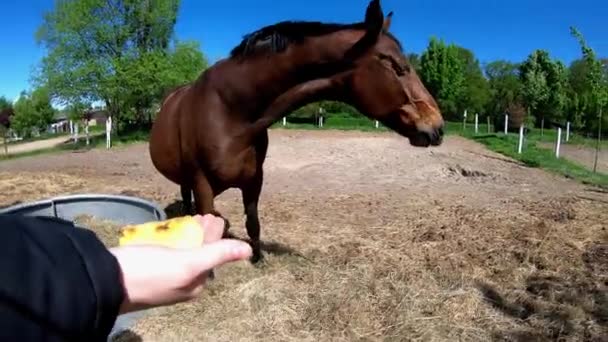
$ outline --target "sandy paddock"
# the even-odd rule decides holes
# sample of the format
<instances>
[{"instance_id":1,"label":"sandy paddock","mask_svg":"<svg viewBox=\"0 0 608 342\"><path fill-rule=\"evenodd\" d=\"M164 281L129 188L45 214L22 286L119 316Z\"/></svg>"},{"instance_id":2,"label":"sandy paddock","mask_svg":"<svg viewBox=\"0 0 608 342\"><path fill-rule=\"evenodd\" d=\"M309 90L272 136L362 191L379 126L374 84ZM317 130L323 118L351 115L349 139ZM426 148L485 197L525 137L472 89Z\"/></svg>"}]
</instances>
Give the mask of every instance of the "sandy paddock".
<instances>
[{"instance_id":1,"label":"sandy paddock","mask_svg":"<svg viewBox=\"0 0 608 342\"><path fill-rule=\"evenodd\" d=\"M564 178L523 166L460 137L449 137L441 148L417 149L393 133L273 130L265 169L266 177L259 210L267 264L259 269L245 262L216 270L217 277L199 301L155 310L120 339L126 341L381 341L417 340L422 341L528 341L532 340L601 341L608 336L608 194ZM146 143L117 149L48 155L0 162L0 206L62 194L89 192L135 195L175 208L180 189L160 176L151 165ZM231 220L233 234L245 237L240 193L233 189L217 198L217 208Z\"/></svg>"}]
</instances>

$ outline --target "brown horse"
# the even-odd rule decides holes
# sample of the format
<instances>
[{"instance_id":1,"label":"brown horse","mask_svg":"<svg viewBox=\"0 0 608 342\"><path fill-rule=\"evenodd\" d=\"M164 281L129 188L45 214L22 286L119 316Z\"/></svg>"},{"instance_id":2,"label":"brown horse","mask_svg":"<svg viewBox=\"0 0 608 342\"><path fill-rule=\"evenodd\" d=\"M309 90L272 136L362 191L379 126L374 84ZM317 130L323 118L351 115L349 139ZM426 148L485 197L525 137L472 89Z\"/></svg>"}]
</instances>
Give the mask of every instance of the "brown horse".
<instances>
[{"instance_id":1,"label":"brown horse","mask_svg":"<svg viewBox=\"0 0 608 342\"><path fill-rule=\"evenodd\" d=\"M180 187L186 213L191 213L191 191L194 195L196 213L221 215L214 210L214 198L229 188L241 189L246 221L246 227L254 252L252 263L261 260L258 202L263 182L263 168L268 146L268 128L290 112L308 103L324 100L340 101L352 105L369 118L379 121L402 136L409 138L411 145L424 147L441 145L444 123L439 108L404 55L401 45L394 36L388 33L392 12L385 18L378 0L372 0L368 5L363 22L352 24L331 24L315 22L283 22L263 28L244 37L243 41L233 49L229 58L220 61L208 69L194 83L180 87L167 96L153 126L150 139L150 152L153 163L160 173Z\"/></svg>"}]
</instances>

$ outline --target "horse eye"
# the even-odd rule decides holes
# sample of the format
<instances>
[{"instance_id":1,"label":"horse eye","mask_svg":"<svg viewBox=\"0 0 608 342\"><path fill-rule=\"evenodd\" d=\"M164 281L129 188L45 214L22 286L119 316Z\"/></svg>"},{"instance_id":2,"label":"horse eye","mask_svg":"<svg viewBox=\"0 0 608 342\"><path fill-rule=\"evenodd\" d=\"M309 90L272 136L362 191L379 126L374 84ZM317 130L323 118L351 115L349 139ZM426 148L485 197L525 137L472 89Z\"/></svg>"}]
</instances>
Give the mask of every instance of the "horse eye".
<instances>
[{"instance_id":1,"label":"horse eye","mask_svg":"<svg viewBox=\"0 0 608 342\"><path fill-rule=\"evenodd\" d=\"M404 68L399 65L400 64L394 63L393 66L398 76L404 76L407 71L407 66Z\"/></svg>"},{"instance_id":2,"label":"horse eye","mask_svg":"<svg viewBox=\"0 0 608 342\"><path fill-rule=\"evenodd\" d=\"M405 64L405 67L402 67L395 59L388 55L382 54L380 54L380 59L387 60L390 62L393 69L399 77L400 76L404 76L406 72L409 72L409 66Z\"/></svg>"}]
</instances>

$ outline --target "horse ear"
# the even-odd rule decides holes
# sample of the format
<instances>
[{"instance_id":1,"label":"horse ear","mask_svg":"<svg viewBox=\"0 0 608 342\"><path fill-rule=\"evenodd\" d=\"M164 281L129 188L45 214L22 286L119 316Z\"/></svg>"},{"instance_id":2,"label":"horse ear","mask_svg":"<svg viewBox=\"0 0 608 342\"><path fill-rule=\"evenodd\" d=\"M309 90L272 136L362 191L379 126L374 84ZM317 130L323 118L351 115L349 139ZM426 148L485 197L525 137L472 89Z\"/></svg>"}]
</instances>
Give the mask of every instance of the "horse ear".
<instances>
[{"instance_id":1,"label":"horse ear","mask_svg":"<svg viewBox=\"0 0 608 342\"><path fill-rule=\"evenodd\" d=\"M366 32L363 37L352 46L345 54L345 59L351 61L363 54L376 43L382 31L384 23L384 17L379 0L372 0L369 4L366 11L364 24Z\"/></svg>"},{"instance_id":2,"label":"horse ear","mask_svg":"<svg viewBox=\"0 0 608 342\"><path fill-rule=\"evenodd\" d=\"M391 11L384 20L382 31L384 32L388 32L390 28L392 18L393 14L393 12Z\"/></svg>"},{"instance_id":3,"label":"horse ear","mask_svg":"<svg viewBox=\"0 0 608 342\"><path fill-rule=\"evenodd\" d=\"M369 4L366 11L365 18L365 23L367 30L367 34L365 35L372 36L378 36L382 29L384 22L384 16L380 4L380 0L372 0Z\"/></svg>"}]
</instances>

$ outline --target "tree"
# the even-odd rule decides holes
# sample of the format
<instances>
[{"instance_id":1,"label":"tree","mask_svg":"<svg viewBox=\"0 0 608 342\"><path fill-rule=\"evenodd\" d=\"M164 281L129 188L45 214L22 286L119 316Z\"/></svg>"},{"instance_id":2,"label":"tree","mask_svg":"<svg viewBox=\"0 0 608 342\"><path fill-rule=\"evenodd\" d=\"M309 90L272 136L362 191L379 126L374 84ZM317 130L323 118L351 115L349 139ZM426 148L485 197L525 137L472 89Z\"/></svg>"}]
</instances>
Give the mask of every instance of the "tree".
<instances>
[{"instance_id":1,"label":"tree","mask_svg":"<svg viewBox=\"0 0 608 342\"><path fill-rule=\"evenodd\" d=\"M123 58L118 69L123 81L121 85L124 92L130 94L126 101L127 107L134 109L136 121L151 123L152 117L153 105L160 101L167 89L173 88L197 77L208 63L200 51L198 43L190 43L178 43L172 53L167 56L164 52L154 51L140 54L138 58Z\"/></svg>"},{"instance_id":2,"label":"tree","mask_svg":"<svg viewBox=\"0 0 608 342\"><path fill-rule=\"evenodd\" d=\"M488 80L490 91L490 99L487 105L487 111L495 114L500 117L506 112L508 107L512 104L521 102L522 92L522 85L518 76L518 64L503 60L498 60L488 63L485 67L485 73Z\"/></svg>"},{"instance_id":3,"label":"tree","mask_svg":"<svg viewBox=\"0 0 608 342\"><path fill-rule=\"evenodd\" d=\"M33 107L33 104L27 93L23 91L17 101L15 102L14 107L15 114L11 121L11 126L19 135L27 138L31 136L32 130L36 124L36 114Z\"/></svg>"},{"instance_id":4,"label":"tree","mask_svg":"<svg viewBox=\"0 0 608 342\"><path fill-rule=\"evenodd\" d=\"M119 127L137 126L150 119L146 114L169 88L192 81L207 66L204 57L195 43L181 42L174 39L174 29L180 0L131 0L115 1L93 0L57 0L52 10L44 15L43 22L37 33L37 40L48 50L35 77L36 82L48 84L53 98L61 104L103 102Z\"/></svg>"},{"instance_id":5,"label":"tree","mask_svg":"<svg viewBox=\"0 0 608 342\"><path fill-rule=\"evenodd\" d=\"M483 112L491 97L488 81L484 76L479 61L475 57L472 51L463 47L457 46L458 55L464 66L463 70L464 76L464 82L462 94L458 106L458 111L462 112L466 110L477 113Z\"/></svg>"},{"instance_id":6,"label":"tree","mask_svg":"<svg viewBox=\"0 0 608 342\"><path fill-rule=\"evenodd\" d=\"M420 60L420 56L418 54L414 53L408 53L406 57L408 61L415 71L419 74L420 74L421 70Z\"/></svg>"},{"instance_id":7,"label":"tree","mask_svg":"<svg viewBox=\"0 0 608 342\"><path fill-rule=\"evenodd\" d=\"M447 45L442 41L432 37L427 48L422 55L420 61L421 71L421 79L432 95L436 98L441 110L444 114L446 118L453 118L457 115L459 99L464 90L464 85L465 79L463 71L465 66L459 57L457 48L454 44Z\"/></svg>"},{"instance_id":8,"label":"tree","mask_svg":"<svg viewBox=\"0 0 608 342\"><path fill-rule=\"evenodd\" d=\"M44 131L52 121L55 115L55 110L52 108L48 91L45 87L40 87L30 93L23 91L14 106L14 115L11 119L11 127L21 135L29 138L34 130L40 131Z\"/></svg>"},{"instance_id":9,"label":"tree","mask_svg":"<svg viewBox=\"0 0 608 342\"><path fill-rule=\"evenodd\" d=\"M567 117L574 129L580 129L584 127L585 119L585 114L590 108L590 91L586 79L589 67L584 59L579 59L572 62L569 67L568 74L568 86Z\"/></svg>"},{"instance_id":10,"label":"tree","mask_svg":"<svg viewBox=\"0 0 608 342\"><path fill-rule=\"evenodd\" d=\"M548 52L544 50L536 50L519 66L520 79L523 85L522 92L523 98L529 114L535 119L536 126L540 126L542 121L546 118L555 122L563 121L565 119L564 112L566 101L567 79L566 67L559 61L553 62L550 57Z\"/></svg>"},{"instance_id":11,"label":"tree","mask_svg":"<svg viewBox=\"0 0 608 342\"><path fill-rule=\"evenodd\" d=\"M11 118L14 114L12 103L5 98L4 96L0 96L0 126L4 127L4 131L5 130L10 128L10 124Z\"/></svg>"},{"instance_id":12,"label":"tree","mask_svg":"<svg viewBox=\"0 0 608 342\"><path fill-rule=\"evenodd\" d=\"M3 96L0 96L0 111L5 109L8 108L12 108L12 105L10 101Z\"/></svg>"},{"instance_id":13,"label":"tree","mask_svg":"<svg viewBox=\"0 0 608 342\"><path fill-rule=\"evenodd\" d=\"M590 92L590 96L598 111L597 122L597 143L593 171L596 173L600 147L600 142L602 134L602 126L607 127L603 122L604 118L602 114L604 109L608 103L608 66L596 58L594 50L588 46L582 34L575 28L571 27L571 33L578 41L585 61L588 68L586 75L585 82ZM591 119L587 126L591 126Z\"/></svg>"},{"instance_id":14,"label":"tree","mask_svg":"<svg viewBox=\"0 0 608 342\"><path fill-rule=\"evenodd\" d=\"M36 127L43 131L49 124L51 124L56 114L56 110L52 107L51 103L51 99L48 87L43 86L34 90L31 94L31 99L34 110L36 114Z\"/></svg>"},{"instance_id":15,"label":"tree","mask_svg":"<svg viewBox=\"0 0 608 342\"><path fill-rule=\"evenodd\" d=\"M601 129L602 118L601 114L603 109L608 105L608 64L597 58L593 49L588 46L581 33L575 27L570 27L571 35L576 38L581 48L585 69L583 73L585 77L579 76L580 86L587 92L590 108L587 110L589 114L585 118L587 128L597 128L599 132Z\"/></svg>"}]
</instances>

